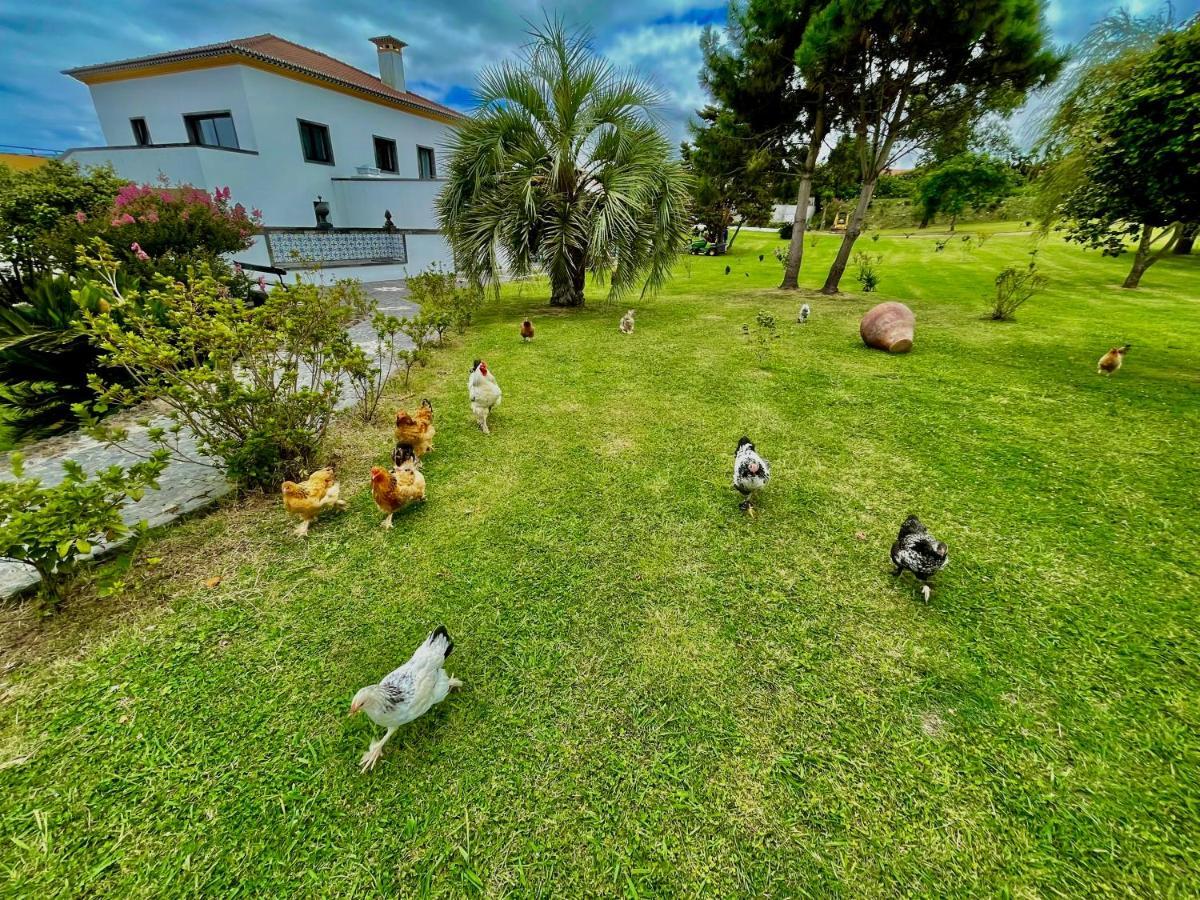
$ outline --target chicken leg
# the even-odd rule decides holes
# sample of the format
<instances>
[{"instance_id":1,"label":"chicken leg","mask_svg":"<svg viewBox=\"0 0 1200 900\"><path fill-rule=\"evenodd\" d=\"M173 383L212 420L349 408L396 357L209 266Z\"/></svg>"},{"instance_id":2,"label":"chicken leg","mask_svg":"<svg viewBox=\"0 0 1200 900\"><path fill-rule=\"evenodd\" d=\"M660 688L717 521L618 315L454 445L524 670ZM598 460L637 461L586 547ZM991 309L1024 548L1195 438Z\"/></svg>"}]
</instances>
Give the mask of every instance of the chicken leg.
<instances>
[{"instance_id":1,"label":"chicken leg","mask_svg":"<svg viewBox=\"0 0 1200 900\"><path fill-rule=\"evenodd\" d=\"M393 726L387 730L384 736L377 741L372 742L360 761L360 774L364 774L372 769L380 759L383 747L386 743L396 731L399 726Z\"/></svg>"},{"instance_id":2,"label":"chicken leg","mask_svg":"<svg viewBox=\"0 0 1200 900\"><path fill-rule=\"evenodd\" d=\"M394 513L389 513L382 523L381 527L385 530L391 530L393 527L393 517Z\"/></svg>"},{"instance_id":3,"label":"chicken leg","mask_svg":"<svg viewBox=\"0 0 1200 900\"><path fill-rule=\"evenodd\" d=\"M306 537L310 524L310 520L305 519L294 530L295 534L300 537Z\"/></svg>"}]
</instances>

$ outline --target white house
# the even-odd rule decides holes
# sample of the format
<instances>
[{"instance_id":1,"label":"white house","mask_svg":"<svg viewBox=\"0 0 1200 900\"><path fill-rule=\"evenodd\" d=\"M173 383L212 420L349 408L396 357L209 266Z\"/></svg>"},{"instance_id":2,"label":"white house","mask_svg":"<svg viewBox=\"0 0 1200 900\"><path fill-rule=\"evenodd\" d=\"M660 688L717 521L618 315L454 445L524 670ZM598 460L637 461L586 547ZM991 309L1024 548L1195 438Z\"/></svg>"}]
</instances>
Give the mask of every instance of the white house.
<instances>
[{"instance_id":1,"label":"white house","mask_svg":"<svg viewBox=\"0 0 1200 900\"><path fill-rule=\"evenodd\" d=\"M371 278L399 277L405 267L414 272L434 261L450 262L447 245L435 226L434 199L440 189L444 147L460 113L405 89L402 42L388 35L371 39L378 49L379 77L274 35L264 34L200 47L72 69L65 73L88 85L107 146L69 150L63 158L87 165L110 163L123 178L152 183L159 177L204 188L230 187L234 201L263 211L264 234L241 260L287 268L294 264L294 251L327 267L379 264ZM313 205L319 197L329 204L330 231L318 229ZM396 230L383 230L386 210Z\"/></svg>"}]
</instances>

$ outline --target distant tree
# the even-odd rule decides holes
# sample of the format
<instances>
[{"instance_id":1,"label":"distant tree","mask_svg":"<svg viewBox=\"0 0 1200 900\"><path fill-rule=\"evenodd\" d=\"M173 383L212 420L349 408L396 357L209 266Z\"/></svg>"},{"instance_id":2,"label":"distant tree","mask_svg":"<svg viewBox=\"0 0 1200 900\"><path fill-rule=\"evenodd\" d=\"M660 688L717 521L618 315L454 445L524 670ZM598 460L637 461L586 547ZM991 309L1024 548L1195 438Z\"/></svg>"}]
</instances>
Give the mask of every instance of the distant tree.
<instances>
[{"instance_id":1,"label":"distant tree","mask_svg":"<svg viewBox=\"0 0 1200 900\"><path fill-rule=\"evenodd\" d=\"M954 231L956 220L967 207L982 209L994 208L1012 192L1016 177L1010 166L998 159L977 153L966 152L952 157L927 172L921 180L918 196L922 218L920 227L925 227L938 213L950 216L949 230Z\"/></svg>"},{"instance_id":2,"label":"distant tree","mask_svg":"<svg viewBox=\"0 0 1200 900\"><path fill-rule=\"evenodd\" d=\"M813 17L795 57L800 73L815 70L827 73L826 84L835 106L843 111L856 140L861 172L861 186L855 209L822 291L836 294L880 177L895 159L925 145L933 138L991 112L1005 112L1017 107L1028 91L1052 81L1062 65L1062 58L1048 47L1048 36L1040 5L1026 0L928 0L918 3L871 0L833 0Z\"/></svg>"},{"instance_id":3,"label":"distant tree","mask_svg":"<svg viewBox=\"0 0 1200 900\"><path fill-rule=\"evenodd\" d=\"M1097 113L1092 144L1083 152L1082 185L1071 191L1060 209L1067 220L1067 238L1115 257L1125 252L1130 241L1136 241L1133 265L1122 286L1136 289L1146 269L1172 250L1188 223L1200 220L1200 79L1200 16L1185 28L1162 35L1152 50L1139 56L1124 78L1103 96Z\"/></svg>"},{"instance_id":4,"label":"distant tree","mask_svg":"<svg viewBox=\"0 0 1200 900\"><path fill-rule=\"evenodd\" d=\"M480 75L479 106L451 137L447 182L437 203L439 222L452 247L458 271L475 283L498 284L503 266L520 276L542 269L550 277L552 306L582 306L586 273L611 281L610 295L620 295L642 284L643 290L660 288L687 238L689 178L652 117L660 96L651 87L594 56L586 34L568 34L560 23L549 23L534 32L520 63L500 63Z\"/></svg>"},{"instance_id":5,"label":"distant tree","mask_svg":"<svg viewBox=\"0 0 1200 900\"><path fill-rule=\"evenodd\" d=\"M691 126L692 141L681 145L681 155L692 177L692 207L694 216L716 240L725 240L732 245L727 233L734 220L760 222L768 219L771 203L770 156L768 151L756 142L747 125L737 121L731 111L711 106L700 111L701 123Z\"/></svg>"}]
</instances>

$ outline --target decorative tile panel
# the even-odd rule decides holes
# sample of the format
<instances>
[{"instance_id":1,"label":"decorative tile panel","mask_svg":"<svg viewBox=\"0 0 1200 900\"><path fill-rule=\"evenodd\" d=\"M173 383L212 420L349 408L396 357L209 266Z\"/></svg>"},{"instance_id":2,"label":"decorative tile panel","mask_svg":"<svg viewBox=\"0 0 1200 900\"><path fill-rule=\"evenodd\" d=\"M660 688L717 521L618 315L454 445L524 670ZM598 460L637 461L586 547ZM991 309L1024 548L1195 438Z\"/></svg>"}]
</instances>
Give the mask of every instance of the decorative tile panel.
<instances>
[{"instance_id":1,"label":"decorative tile panel","mask_svg":"<svg viewBox=\"0 0 1200 900\"><path fill-rule=\"evenodd\" d=\"M382 263L407 264L406 238L403 234L374 229L334 229L330 230L301 229L293 230L271 230L267 232L267 241L272 264L285 268L303 266L307 263L329 264L334 263Z\"/></svg>"}]
</instances>

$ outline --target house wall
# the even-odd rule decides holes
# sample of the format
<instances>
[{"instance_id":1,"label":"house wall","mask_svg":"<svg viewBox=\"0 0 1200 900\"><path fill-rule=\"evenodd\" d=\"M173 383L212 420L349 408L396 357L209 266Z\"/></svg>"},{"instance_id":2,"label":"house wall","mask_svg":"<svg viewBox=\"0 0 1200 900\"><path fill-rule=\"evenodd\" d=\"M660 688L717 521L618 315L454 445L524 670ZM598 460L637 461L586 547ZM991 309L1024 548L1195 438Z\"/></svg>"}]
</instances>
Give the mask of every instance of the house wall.
<instances>
[{"instance_id":1,"label":"house wall","mask_svg":"<svg viewBox=\"0 0 1200 900\"><path fill-rule=\"evenodd\" d=\"M250 66L234 65L91 85L91 94L108 147L70 151L66 156L85 165L109 162L122 177L151 183L161 174L173 182L186 182L209 189L229 186L235 201L262 210L264 225L279 227L311 227L315 222L312 204L319 195L331 203L330 219L335 227L380 227L387 209L398 229L435 229L433 203L442 181L418 179L418 145L434 148L436 173L445 171L445 148L453 126ZM130 118L145 118L154 144L187 143L184 114L227 110L232 114L240 148L256 153L239 153L203 147L134 147ZM333 150L333 165L305 162L301 145L298 118L328 126ZM375 166L374 136L396 140L398 175L379 179L358 177L358 166ZM435 259L448 262L448 252L440 235L412 235L408 239L410 266L414 270Z\"/></svg>"}]
</instances>

